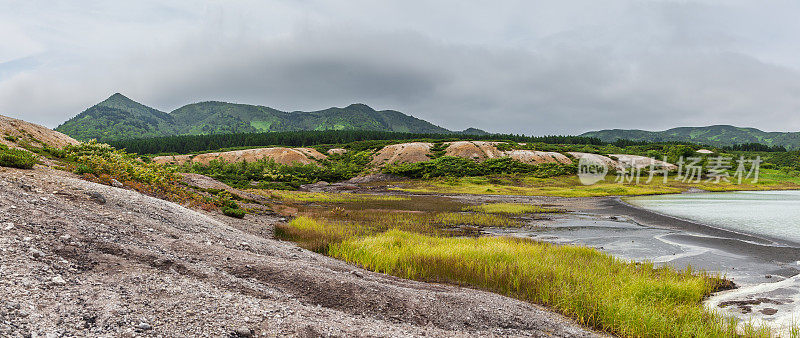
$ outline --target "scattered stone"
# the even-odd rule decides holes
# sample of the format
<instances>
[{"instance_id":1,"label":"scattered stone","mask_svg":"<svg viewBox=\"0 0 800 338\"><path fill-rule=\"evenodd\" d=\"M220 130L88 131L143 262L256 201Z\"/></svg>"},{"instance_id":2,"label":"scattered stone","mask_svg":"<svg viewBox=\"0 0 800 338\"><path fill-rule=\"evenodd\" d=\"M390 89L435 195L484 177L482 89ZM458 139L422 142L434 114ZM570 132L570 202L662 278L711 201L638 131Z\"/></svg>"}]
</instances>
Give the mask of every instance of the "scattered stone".
<instances>
[{"instance_id":1,"label":"scattered stone","mask_svg":"<svg viewBox=\"0 0 800 338\"><path fill-rule=\"evenodd\" d=\"M6 222L3 229L6 230L10 230L14 228L14 224L10 222L7 223Z\"/></svg>"},{"instance_id":2,"label":"scattered stone","mask_svg":"<svg viewBox=\"0 0 800 338\"><path fill-rule=\"evenodd\" d=\"M253 335L253 331L246 327L239 327L234 330L231 335L232 337L243 338L252 337Z\"/></svg>"},{"instance_id":3,"label":"scattered stone","mask_svg":"<svg viewBox=\"0 0 800 338\"><path fill-rule=\"evenodd\" d=\"M71 236L69 234L65 234L59 237L59 238L66 241L67 240L71 239Z\"/></svg>"},{"instance_id":4,"label":"scattered stone","mask_svg":"<svg viewBox=\"0 0 800 338\"><path fill-rule=\"evenodd\" d=\"M772 275L768 274L764 276L766 277L764 278L768 279L772 278Z\"/></svg>"},{"instance_id":5,"label":"scattered stone","mask_svg":"<svg viewBox=\"0 0 800 338\"><path fill-rule=\"evenodd\" d=\"M765 315L773 315L777 313L778 311L777 309L771 308L765 308L759 311Z\"/></svg>"},{"instance_id":6,"label":"scattered stone","mask_svg":"<svg viewBox=\"0 0 800 338\"><path fill-rule=\"evenodd\" d=\"M101 194L97 192L86 192L90 199L100 204L105 204L106 202L106 198Z\"/></svg>"},{"instance_id":7,"label":"scattered stone","mask_svg":"<svg viewBox=\"0 0 800 338\"><path fill-rule=\"evenodd\" d=\"M45 255L44 252L41 251L35 248L31 247L28 251L30 255L34 258L40 258L44 256Z\"/></svg>"},{"instance_id":8,"label":"scattered stone","mask_svg":"<svg viewBox=\"0 0 800 338\"><path fill-rule=\"evenodd\" d=\"M153 329L151 328L153 327L149 324L144 322L140 322L140 323L136 325L136 329L141 331L145 331Z\"/></svg>"},{"instance_id":9,"label":"scattered stone","mask_svg":"<svg viewBox=\"0 0 800 338\"><path fill-rule=\"evenodd\" d=\"M60 276L56 276L52 278L51 281L53 285L62 286L67 284L66 280L65 280Z\"/></svg>"},{"instance_id":10,"label":"scattered stone","mask_svg":"<svg viewBox=\"0 0 800 338\"><path fill-rule=\"evenodd\" d=\"M110 182L111 186L115 187L120 188L124 187L123 183L122 183L115 179L111 179Z\"/></svg>"}]
</instances>

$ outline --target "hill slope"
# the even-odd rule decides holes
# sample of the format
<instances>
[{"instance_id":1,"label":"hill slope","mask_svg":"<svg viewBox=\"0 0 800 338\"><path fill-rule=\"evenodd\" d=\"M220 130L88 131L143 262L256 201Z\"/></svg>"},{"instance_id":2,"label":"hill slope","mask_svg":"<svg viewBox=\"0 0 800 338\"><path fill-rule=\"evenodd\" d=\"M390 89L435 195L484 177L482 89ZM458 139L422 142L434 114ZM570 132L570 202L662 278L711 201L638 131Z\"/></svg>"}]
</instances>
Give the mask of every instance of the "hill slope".
<instances>
[{"instance_id":1,"label":"hill slope","mask_svg":"<svg viewBox=\"0 0 800 338\"><path fill-rule=\"evenodd\" d=\"M54 129L80 140L86 140L94 138L102 140L161 136L176 135L173 118L168 114L141 104L130 99L121 94L117 93L107 99L91 107Z\"/></svg>"},{"instance_id":2,"label":"hill slope","mask_svg":"<svg viewBox=\"0 0 800 338\"><path fill-rule=\"evenodd\" d=\"M595 137L607 142L611 142L620 139L625 139L637 141L651 141L655 142L678 141L685 141L716 146L728 146L736 144L759 143L774 146L784 146L788 148L800 148L800 132L767 132L752 128L745 128L726 125L717 125L704 127L684 127L674 128L662 131L627 130L615 129L585 132L579 136Z\"/></svg>"},{"instance_id":3,"label":"hill slope","mask_svg":"<svg viewBox=\"0 0 800 338\"><path fill-rule=\"evenodd\" d=\"M300 111L286 112L262 106L211 101L190 104L179 108L168 114L140 104L120 94L114 94L108 99L90 108L55 129L81 140L93 138L104 140L114 140L160 136L240 133L280 131L319 130L369 130L420 133L456 133L423 120L392 110L377 111L364 104L352 104L343 108L334 107L319 111L305 112ZM482 130L471 128L457 133L476 134L486 134Z\"/></svg>"}]
</instances>

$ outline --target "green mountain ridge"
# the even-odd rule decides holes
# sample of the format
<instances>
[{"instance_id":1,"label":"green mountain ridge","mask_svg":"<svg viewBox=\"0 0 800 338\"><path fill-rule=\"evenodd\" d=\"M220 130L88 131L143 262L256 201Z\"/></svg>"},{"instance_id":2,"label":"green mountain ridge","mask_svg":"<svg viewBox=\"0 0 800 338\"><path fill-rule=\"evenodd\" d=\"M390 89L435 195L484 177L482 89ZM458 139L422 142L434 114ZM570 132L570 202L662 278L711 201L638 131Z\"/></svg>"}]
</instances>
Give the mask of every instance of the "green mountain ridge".
<instances>
[{"instance_id":1,"label":"green mountain ridge","mask_svg":"<svg viewBox=\"0 0 800 338\"><path fill-rule=\"evenodd\" d=\"M395 110L387 110L377 111L366 105L358 103L342 108L334 107L318 111L306 112L298 111L286 112L263 106L213 101L209 101L189 104L168 113L143 105L118 93L89 108L54 129L80 140L86 140L94 138L100 140L116 140L164 136L266 132L279 131L330 130L370 130L417 133L458 134L489 134L479 129L469 128L463 131L452 131Z\"/></svg>"},{"instance_id":2,"label":"green mountain ridge","mask_svg":"<svg viewBox=\"0 0 800 338\"><path fill-rule=\"evenodd\" d=\"M758 143L770 146L781 146L791 149L800 148L800 132L767 132L754 128L737 127L729 125L715 125L703 127L681 127L660 131L649 131L633 129L611 129L586 132L579 136L594 137L606 142L612 142L619 139L625 139L635 141L666 142L690 142L721 147L739 144Z\"/></svg>"}]
</instances>

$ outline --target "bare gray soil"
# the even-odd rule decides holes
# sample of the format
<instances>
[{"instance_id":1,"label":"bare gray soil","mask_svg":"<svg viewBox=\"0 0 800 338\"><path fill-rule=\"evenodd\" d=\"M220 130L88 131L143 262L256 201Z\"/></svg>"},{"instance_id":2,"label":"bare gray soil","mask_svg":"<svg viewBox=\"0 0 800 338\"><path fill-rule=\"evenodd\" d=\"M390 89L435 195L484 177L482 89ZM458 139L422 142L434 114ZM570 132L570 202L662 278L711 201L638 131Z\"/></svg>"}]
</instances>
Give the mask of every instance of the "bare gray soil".
<instances>
[{"instance_id":1,"label":"bare gray soil","mask_svg":"<svg viewBox=\"0 0 800 338\"><path fill-rule=\"evenodd\" d=\"M0 336L20 337L97 336L304 336L598 336L548 309L491 293L455 286L415 282L366 271L337 260L300 249L293 244L272 239L272 226L282 219L267 212L239 220L212 213L200 212L124 189L86 182L68 173L42 168L26 171L0 167Z\"/></svg>"}]
</instances>

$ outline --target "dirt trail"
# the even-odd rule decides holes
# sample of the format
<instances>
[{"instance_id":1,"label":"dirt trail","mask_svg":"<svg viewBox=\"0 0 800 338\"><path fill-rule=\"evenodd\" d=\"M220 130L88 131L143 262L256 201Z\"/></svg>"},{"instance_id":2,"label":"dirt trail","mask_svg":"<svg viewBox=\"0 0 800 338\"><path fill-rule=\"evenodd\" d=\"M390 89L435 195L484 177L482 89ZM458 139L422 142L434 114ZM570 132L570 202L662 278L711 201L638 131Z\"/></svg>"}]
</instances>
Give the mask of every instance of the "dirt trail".
<instances>
[{"instance_id":1,"label":"dirt trail","mask_svg":"<svg viewBox=\"0 0 800 338\"><path fill-rule=\"evenodd\" d=\"M556 314L534 305L487 292L452 286L408 281L359 269L337 260L300 249L293 244L271 239L273 223L281 221L277 216L248 214L244 221L190 210L178 205L126 190L83 181L67 173L46 169L28 171L0 168L0 300L0 336L306 336L563 336L596 336Z\"/></svg>"}]
</instances>

